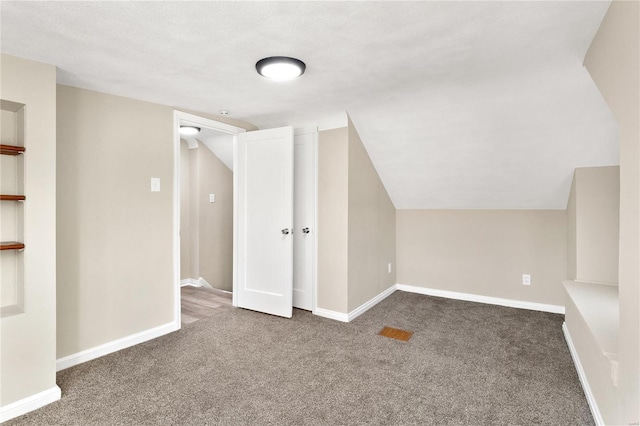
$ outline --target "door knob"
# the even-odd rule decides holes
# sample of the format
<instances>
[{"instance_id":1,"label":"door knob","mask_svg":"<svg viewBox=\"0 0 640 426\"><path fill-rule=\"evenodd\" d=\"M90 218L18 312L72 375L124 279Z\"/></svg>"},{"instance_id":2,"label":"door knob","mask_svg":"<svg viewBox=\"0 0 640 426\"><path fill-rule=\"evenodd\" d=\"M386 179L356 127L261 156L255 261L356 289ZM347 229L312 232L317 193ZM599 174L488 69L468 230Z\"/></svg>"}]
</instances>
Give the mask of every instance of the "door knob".
<instances>
[{"instance_id":1,"label":"door knob","mask_svg":"<svg viewBox=\"0 0 640 426\"><path fill-rule=\"evenodd\" d=\"M288 228L285 228L281 230L281 233L284 235L286 235L290 233Z\"/></svg>"},{"instance_id":2,"label":"door knob","mask_svg":"<svg viewBox=\"0 0 640 426\"><path fill-rule=\"evenodd\" d=\"M302 231L303 233L307 234L311 231L310 230L307 226L307 228L303 228Z\"/></svg>"}]
</instances>

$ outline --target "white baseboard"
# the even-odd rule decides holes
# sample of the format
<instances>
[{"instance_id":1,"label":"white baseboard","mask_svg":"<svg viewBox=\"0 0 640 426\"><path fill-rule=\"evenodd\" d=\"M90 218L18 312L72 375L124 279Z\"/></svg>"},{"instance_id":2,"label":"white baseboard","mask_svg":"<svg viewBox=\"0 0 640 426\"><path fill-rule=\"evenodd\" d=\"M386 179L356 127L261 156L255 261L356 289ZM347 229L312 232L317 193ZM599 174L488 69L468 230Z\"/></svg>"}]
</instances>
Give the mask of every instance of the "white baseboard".
<instances>
[{"instance_id":1,"label":"white baseboard","mask_svg":"<svg viewBox=\"0 0 640 426\"><path fill-rule=\"evenodd\" d=\"M7 405L0 407L0 423L7 421L35 410L58 400L61 398L61 390L58 386L54 386L46 390Z\"/></svg>"},{"instance_id":2,"label":"white baseboard","mask_svg":"<svg viewBox=\"0 0 640 426\"><path fill-rule=\"evenodd\" d=\"M396 285L394 285L377 295L354 310L348 313L342 313L321 308L316 308L313 314L323 317L343 322L350 322L377 304L396 291Z\"/></svg>"},{"instance_id":3,"label":"white baseboard","mask_svg":"<svg viewBox=\"0 0 640 426\"><path fill-rule=\"evenodd\" d=\"M574 364L581 384L596 425L605 425L602 416L598 407L594 396L590 388L586 375L582 366L568 329L566 323L563 323L562 328L564 336L566 341Z\"/></svg>"},{"instance_id":4,"label":"white baseboard","mask_svg":"<svg viewBox=\"0 0 640 426\"><path fill-rule=\"evenodd\" d=\"M207 282L203 277L200 277L198 281L199 287L203 287L211 289L214 289L214 287Z\"/></svg>"},{"instance_id":5,"label":"white baseboard","mask_svg":"<svg viewBox=\"0 0 640 426\"><path fill-rule=\"evenodd\" d=\"M188 286L199 287L199 280L195 279L187 278L189 279L184 279L180 281L180 285L181 287Z\"/></svg>"},{"instance_id":6,"label":"white baseboard","mask_svg":"<svg viewBox=\"0 0 640 426\"><path fill-rule=\"evenodd\" d=\"M349 322L356 318L383 300L396 291L396 285L393 285L370 300L366 302L348 314L348 322Z\"/></svg>"},{"instance_id":7,"label":"white baseboard","mask_svg":"<svg viewBox=\"0 0 640 426\"><path fill-rule=\"evenodd\" d=\"M401 284L397 284L384 291L351 312L347 313L343 313L320 308L316 308L314 314L323 317L343 322L349 322L368 310L397 290L414 293L438 297L482 303L523 309L546 312L561 314L565 314L565 307L557 305L544 304L478 295L466 293L455 292Z\"/></svg>"},{"instance_id":8,"label":"white baseboard","mask_svg":"<svg viewBox=\"0 0 640 426\"><path fill-rule=\"evenodd\" d=\"M181 288L185 286L202 287L211 289L215 288L209 284L203 277L198 278L200 279L194 279L190 278L181 280L180 283Z\"/></svg>"},{"instance_id":9,"label":"white baseboard","mask_svg":"<svg viewBox=\"0 0 640 426\"><path fill-rule=\"evenodd\" d=\"M561 314L565 314L565 307L558 305L542 304L538 303L506 299L479 295L466 293L448 291L408 285L402 284L396 284L397 290L421 294L438 297L468 301L516 308Z\"/></svg>"},{"instance_id":10,"label":"white baseboard","mask_svg":"<svg viewBox=\"0 0 640 426\"><path fill-rule=\"evenodd\" d=\"M344 322L349 322L349 317L347 313L342 313L318 307L314 312L315 315L330 319L339 321Z\"/></svg>"},{"instance_id":11,"label":"white baseboard","mask_svg":"<svg viewBox=\"0 0 640 426\"><path fill-rule=\"evenodd\" d=\"M56 361L56 371L60 371L65 369L97 358L150 340L180 329L180 323L172 322L119 339L61 358Z\"/></svg>"}]
</instances>

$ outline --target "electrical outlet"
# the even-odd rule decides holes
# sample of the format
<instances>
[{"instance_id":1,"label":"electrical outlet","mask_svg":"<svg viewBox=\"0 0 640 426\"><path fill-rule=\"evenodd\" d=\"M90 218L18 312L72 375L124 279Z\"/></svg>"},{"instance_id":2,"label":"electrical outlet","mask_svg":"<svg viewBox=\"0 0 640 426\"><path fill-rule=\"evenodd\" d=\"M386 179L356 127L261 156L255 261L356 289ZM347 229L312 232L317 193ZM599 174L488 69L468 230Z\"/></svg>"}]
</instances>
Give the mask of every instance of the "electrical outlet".
<instances>
[{"instance_id":1,"label":"electrical outlet","mask_svg":"<svg viewBox=\"0 0 640 426\"><path fill-rule=\"evenodd\" d=\"M522 277L522 284L525 285L531 285L531 275L529 274L523 274Z\"/></svg>"},{"instance_id":2,"label":"electrical outlet","mask_svg":"<svg viewBox=\"0 0 640 426\"><path fill-rule=\"evenodd\" d=\"M390 274L392 270L392 264L390 263L388 263L388 274Z\"/></svg>"}]
</instances>

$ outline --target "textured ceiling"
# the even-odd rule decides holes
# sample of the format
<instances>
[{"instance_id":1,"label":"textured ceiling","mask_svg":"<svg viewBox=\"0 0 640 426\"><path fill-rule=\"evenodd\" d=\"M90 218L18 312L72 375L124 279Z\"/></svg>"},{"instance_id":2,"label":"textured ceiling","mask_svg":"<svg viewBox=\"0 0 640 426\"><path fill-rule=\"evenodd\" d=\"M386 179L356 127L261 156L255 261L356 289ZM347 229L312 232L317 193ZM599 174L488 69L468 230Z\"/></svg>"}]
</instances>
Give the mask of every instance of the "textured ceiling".
<instances>
[{"instance_id":1,"label":"textured ceiling","mask_svg":"<svg viewBox=\"0 0 640 426\"><path fill-rule=\"evenodd\" d=\"M581 63L610 2L93 2L1 2L2 13L1 52L57 65L59 83L210 113L226 108L231 116L263 127L316 124L323 128L344 124L344 110L350 114L382 179L397 208L565 208L574 167L618 164L617 124ZM290 83L275 83L259 78L253 66L258 59L272 55L291 55L306 61L307 71L303 77Z\"/></svg>"}]
</instances>

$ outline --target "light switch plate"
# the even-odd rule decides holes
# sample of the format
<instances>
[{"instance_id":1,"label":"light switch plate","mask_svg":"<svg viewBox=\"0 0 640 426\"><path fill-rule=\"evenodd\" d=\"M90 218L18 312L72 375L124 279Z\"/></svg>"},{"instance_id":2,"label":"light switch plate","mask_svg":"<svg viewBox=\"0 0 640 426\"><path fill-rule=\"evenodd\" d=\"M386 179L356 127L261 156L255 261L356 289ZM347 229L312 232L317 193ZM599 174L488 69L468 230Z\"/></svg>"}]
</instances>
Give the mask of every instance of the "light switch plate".
<instances>
[{"instance_id":1,"label":"light switch plate","mask_svg":"<svg viewBox=\"0 0 640 426\"><path fill-rule=\"evenodd\" d=\"M210 194L209 197L209 202L211 203L215 203L215 194Z\"/></svg>"},{"instance_id":2,"label":"light switch plate","mask_svg":"<svg viewBox=\"0 0 640 426\"><path fill-rule=\"evenodd\" d=\"M151 178L151 191L154 192L160 192L161 185L160 184L160 178Z\"/></svg>"}]
</instances>

